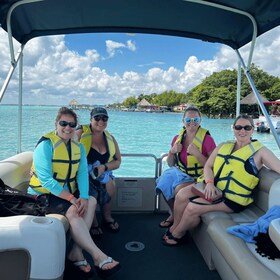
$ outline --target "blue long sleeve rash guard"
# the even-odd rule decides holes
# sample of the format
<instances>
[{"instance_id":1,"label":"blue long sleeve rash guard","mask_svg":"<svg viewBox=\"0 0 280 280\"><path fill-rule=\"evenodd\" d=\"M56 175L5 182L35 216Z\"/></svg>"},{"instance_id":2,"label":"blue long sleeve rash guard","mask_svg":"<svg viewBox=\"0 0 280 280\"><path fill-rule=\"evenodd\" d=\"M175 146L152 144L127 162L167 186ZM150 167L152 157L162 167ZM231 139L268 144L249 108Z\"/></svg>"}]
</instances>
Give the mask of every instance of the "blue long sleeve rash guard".
<instances>
[{"instance_id":1,"label":"blue long sleeve rash guard","mask_svg":"<svg viewBox=\"0 0 280 280\"><path fill-rule=\"evenodd\" d=\"M53 148L50 140L47 140L40 142L34 151L33 159L37 177L38 177L43 187L49 191L54 195L59 196L63 189L64 190L69 191L69 186L67 185L62 186L53 178L52 165ZM86 155L84 147L80 144L81 153L81 157L79 167L77 174L77 178L78 188L80 192L80 198L89 199L89 189L88 172ZM40 194L37 192L29 186L28 193L33 194Z\"/></svg>"}]
</instances>

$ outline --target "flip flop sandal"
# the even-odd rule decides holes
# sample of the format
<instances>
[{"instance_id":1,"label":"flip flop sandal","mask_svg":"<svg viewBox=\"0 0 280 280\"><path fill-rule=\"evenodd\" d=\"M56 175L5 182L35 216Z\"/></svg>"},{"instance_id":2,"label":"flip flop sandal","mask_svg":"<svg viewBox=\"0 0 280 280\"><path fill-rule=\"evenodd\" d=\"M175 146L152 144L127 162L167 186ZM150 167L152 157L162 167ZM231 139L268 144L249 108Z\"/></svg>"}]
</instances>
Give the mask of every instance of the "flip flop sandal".
<instances>
[{"instance_id":1,"label":"flip flop sandal","mask_svg":"<svg viewBox=\"0 0 280 280\"><path fill-rule=\"evenodd\" d=\"M80 275L87 278L91 277L93 273L92 274L92 269L89 269L91 270L87 272L81 269L81 267L88 267L89 265L89 264L86 259L79 261L73 261L67 260L71 267Z\"/></svg>"},{"instance_id":2,"label":"flip flop sandal","mask_svg":"<svg viewBox=\"0 0 280 280\"><path fill-rule=\"evenodd\" d=\"M104 221L102 222L103 226L108 230L114 233L115 233L119 232L120 228L118 223L114 220L110 222Z\"/></svg>"},{"instance_id":3,"label":"flip flop sandal","mask_svg":"<svg viewBox=\"0 0 280 280\"><path fill-rule=\"evenodd\" d=\"M172 226L173 225L173 221L167 220L165 220L159 223L159 227L164 228L168 228ZM163 225L164 224L166 225Z\"/></svg>"},{"instance_id":4,"label":"flip flop sandal","mask_svg":"<svg viewBox=\"0 0 280 280\"><path fill-rule=\"evenodd\" d=\"M169 228L168 228L164 235L162 236L162 240L165 240L165 238L170 236L171 235L172 235Z\"/></svg>"},{"instance_id":5,"label":"flip flop sandal","mask_svg":"<svg viewBox=\"0 0 280 280\"><path fill-rule=\"evenodd\" d=\"M106 259L100 263L99 264L98 266L95 266L96 271L98 275L102 278L107 278L111 276L113 274L117 272L120 268L121 267L119 263L112 268L110 269L103 269L104 265L111 263L113 263L113 259L111 257L107 257L107 259Z\"/></svg>"},{"instance_id":6,"label":"flip flop sandal","mask_svg":"<svg viewBox=\"0 0 280 280\"><path fill-rule=\"evenodd\" d=\"M184 237L178 238L174 237L172 234L171 232L168 236L167 234L163 241L163 244L167 246L176 246L182 244L184 241ZM167 240L173 240L177 243L168 243Z\"/></svg>"}]
</instances>

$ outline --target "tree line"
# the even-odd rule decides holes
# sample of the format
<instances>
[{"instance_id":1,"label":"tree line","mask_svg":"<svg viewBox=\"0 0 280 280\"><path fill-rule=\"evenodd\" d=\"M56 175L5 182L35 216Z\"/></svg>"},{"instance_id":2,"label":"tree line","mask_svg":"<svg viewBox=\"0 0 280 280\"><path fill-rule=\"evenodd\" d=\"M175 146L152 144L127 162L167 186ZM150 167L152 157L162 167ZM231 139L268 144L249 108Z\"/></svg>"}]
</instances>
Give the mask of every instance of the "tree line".
<instances>
[{"instance_id":1,"label":"tree line","mask_svg":"<svg viewBox=\"0 0 280 280\"><path fill-rule=\"evenodd\" d=\"M237 76L237 70L223 70L219 72L215 72L211 75L207 77L197 86L185 93L179 93L172 90L163 92L159 94L154 93L148 95L142 94L137 97L129 97L123 101L122 105L129 108L134 107L143 99L145 99L150 103L159 106L164 106L173 107L183 103L194 103L200 110L204 114L208 116L218 116L225 117L235 113L236 109ZM270 101L280 99L280 78L270 75L253 64L250 66L250 73L259 92L262 95ZM241 79L241 99L250 94L252 90L246 77L242 70ZM256 106L248 105L241 105L241 112L253 113L256 109Z\"/></svg>"}]
</instances>

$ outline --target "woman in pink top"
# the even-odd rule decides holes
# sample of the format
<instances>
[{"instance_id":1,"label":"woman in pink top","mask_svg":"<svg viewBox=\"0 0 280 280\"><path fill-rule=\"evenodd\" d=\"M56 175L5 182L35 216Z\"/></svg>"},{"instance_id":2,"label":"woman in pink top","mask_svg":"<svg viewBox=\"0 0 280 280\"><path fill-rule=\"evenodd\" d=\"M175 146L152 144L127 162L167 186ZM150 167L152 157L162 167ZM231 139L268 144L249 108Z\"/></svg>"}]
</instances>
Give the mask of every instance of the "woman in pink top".
<instances>
[{"instance_id":1,"label":"woman in pink top","mask_svg":"<svg viewBox=\"0 0 280 280\"><path fill-rule=\"evenodd\" d=\"M215 149L216 145L213 139L208 131L200 126L201 122L201 114L197 107L190 105L185 111L182 119L184 126L182 130L173 139L170 150L168 154L167 161L169 168L158 178L157 182L156 191L163 194L163 196L167 203L170 209L170 214L168 218L160 223L159 226L165 228L172 226L173 222L173 215L174 199L176 194L180 189L189 185L193 182L202 174L204 165L213 150Z\"/></svg>"}]
</instances>

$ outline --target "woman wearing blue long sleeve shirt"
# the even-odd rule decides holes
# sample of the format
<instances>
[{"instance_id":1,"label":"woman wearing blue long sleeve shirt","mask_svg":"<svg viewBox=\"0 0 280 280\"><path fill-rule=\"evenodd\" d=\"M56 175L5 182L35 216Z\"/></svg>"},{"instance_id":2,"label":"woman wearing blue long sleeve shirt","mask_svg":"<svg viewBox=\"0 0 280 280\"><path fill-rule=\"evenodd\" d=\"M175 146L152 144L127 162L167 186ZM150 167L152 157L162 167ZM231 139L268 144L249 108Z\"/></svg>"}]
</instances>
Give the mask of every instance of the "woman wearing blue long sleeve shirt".
<instances>
[{"instance_id":1,"label":"woman wearing blue long sleeve shirt","mask_svg":"<svg viewBox=\"0 0 280 280\"><path fill-rule=\"evenodd\" d=\"M93 258L97 272L103 275L111 274L118 270L120 266L118 262L109 257L98 248L93 241L89 233L89 228L92 223L96 206L96 199L88 194L88 182L87 163L85 151L82 145L72 140L75 134L75 129L77 125L77 116L75 112L69 108L63 107L59 110L55 123L55 131L49 133L43 136L39 141L34 151L34 158L32 168L33 174L30 181L28 192L32 194L37 194L46 193L48 197L47 213L58 213L66 216L69 222L71 235L75 243L67 258L82 273L91 273L91 267L84 258L82 250L87 251Z\"/></svg>"}]
</instances>

